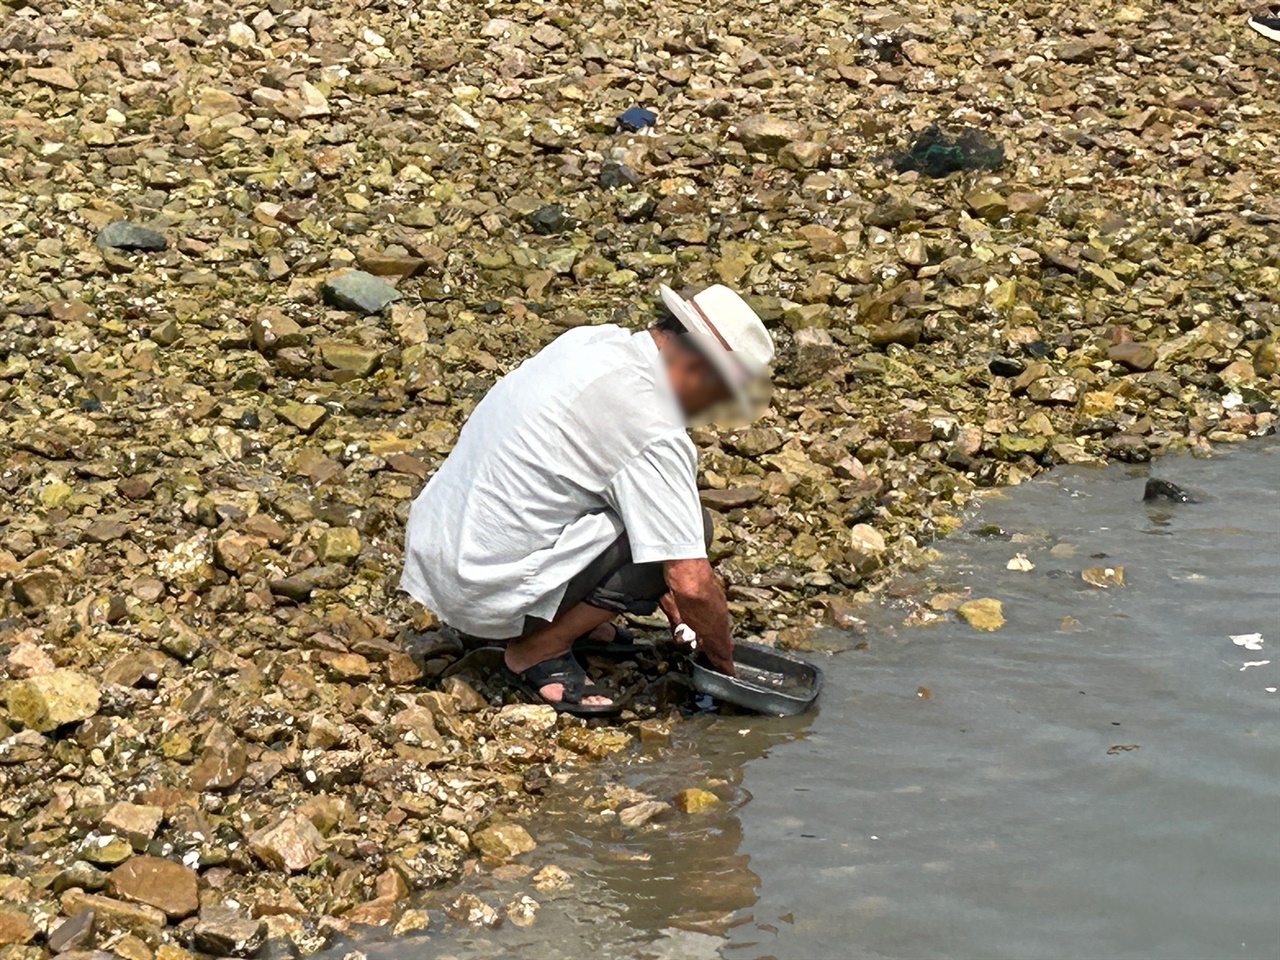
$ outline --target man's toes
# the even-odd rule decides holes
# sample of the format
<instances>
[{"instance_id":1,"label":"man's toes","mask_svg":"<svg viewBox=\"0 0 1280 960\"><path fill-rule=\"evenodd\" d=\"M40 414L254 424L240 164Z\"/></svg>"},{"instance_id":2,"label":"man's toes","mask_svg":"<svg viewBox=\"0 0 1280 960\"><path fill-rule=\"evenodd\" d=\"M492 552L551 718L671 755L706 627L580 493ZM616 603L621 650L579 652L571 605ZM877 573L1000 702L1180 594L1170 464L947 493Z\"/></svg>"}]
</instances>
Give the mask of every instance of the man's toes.
<instances>
[{"instance_id":1,"label":"man's toes","mask_svg":"<svg viewBox=\"0 0 1280 960\"><path fill-rule=\"evenodd\" d=\"M601 696L590 696L583 699L582 703L585 705L589 705L593 706L598 705L603 706L610 705L614 702L610 698Z\"/></svg>"}]
</instances>

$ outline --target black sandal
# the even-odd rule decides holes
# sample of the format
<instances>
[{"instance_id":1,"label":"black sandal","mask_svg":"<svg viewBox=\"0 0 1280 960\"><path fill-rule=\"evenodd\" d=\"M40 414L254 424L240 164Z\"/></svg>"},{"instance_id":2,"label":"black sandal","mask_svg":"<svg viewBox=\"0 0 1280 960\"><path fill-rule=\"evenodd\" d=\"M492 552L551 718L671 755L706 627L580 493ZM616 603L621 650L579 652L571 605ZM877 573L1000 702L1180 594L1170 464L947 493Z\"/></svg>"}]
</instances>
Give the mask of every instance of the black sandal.
<instances>
[{"instance_id":1,"label":"black sandal","mask_svg":"<svg viewBox=\"0 0 1280 960\"><path fill-rule=\"evenodd\" d=\"M621 661L631 659L646 652L652 652L652 647L637 642L634 634L629 628L614 624L614 638L608 641L594 640L590 634L585 634L574 642L573 648L574 655L589 656L598 656Z\"/></svg>"},{"instance_id":2,"label":"black sandal","mask_svg":"<svg viewBox=\"0 0 1280 960\"><path fill-rule=\"evenodd\" d=\"M503 662L504 677L508 684L537 701L550 705L558 711L584 717L614 716L622 711L624 704L620 702L617 694L592 684L571 651L560 656L536 664L524 671L515 672ZM540 693L541 688L551 684L560 684L563 688L562 700L550 700ZM591 696L609 697L615 702L605 705L585 705L580 701Z\"/></svg>"}]
</instances>

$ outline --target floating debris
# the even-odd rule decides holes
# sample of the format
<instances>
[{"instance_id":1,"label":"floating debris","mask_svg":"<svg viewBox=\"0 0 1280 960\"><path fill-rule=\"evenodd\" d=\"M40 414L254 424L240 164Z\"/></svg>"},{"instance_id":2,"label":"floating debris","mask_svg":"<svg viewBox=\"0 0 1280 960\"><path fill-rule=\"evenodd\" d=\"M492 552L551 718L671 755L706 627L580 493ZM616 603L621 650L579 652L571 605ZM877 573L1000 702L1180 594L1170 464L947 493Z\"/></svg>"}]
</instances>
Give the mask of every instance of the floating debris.
<instances>
[{"instance_id":1,"label":"floating debris","mask_svg":"<svg viewBox=\"0 0 1280 960\"><path fill-rule=\"evenodd\" d=\"M1124 566L1096 566L1086 568L1081 571L1081 578L1089 586L1100 589L1105 589L1124 586Z\"/></svg>"},{"instance_id":2,"label":"floating debris","mask_svg":"<svg viewBox=\"0 0 1280 960\"><path fill-rule=\"evenodd\" d=\"M1265 641L1260 633L1251 633L1253 634L1232 635L1230 638L1235 645L1243 647L1248 650L1253 651L1261 650Z\"/></svg>"}]
</instances>

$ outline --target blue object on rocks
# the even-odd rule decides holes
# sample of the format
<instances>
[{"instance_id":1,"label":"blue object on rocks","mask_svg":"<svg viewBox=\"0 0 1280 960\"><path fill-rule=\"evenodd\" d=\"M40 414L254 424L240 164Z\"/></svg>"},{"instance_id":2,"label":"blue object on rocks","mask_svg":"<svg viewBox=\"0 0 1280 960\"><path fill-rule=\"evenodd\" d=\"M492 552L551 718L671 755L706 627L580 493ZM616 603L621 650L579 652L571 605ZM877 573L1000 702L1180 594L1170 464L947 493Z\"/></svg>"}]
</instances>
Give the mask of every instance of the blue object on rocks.
<instances>
[{"instance_id":1,"label":"blue object on rocks","mask_svg":"<svg viewBox=\"0 0 1280 960\"><path fill-rule=\"evenodd\" d=\"M653 111L642 107L636 106L625 111L616 118L620 127L626 130L634 132L655 124L657 120L657 114Z\"/></svg>"}]
</instances>

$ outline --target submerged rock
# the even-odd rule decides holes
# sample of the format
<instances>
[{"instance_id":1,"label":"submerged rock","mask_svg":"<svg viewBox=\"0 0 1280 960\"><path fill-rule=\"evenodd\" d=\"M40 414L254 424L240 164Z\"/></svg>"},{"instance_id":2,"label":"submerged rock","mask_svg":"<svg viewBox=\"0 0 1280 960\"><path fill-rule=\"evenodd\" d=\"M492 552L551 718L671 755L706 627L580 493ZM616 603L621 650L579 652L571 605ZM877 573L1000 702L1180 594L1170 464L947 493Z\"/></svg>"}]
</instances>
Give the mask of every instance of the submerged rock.
<instances>
[{"instance_id":1,"label":"submerged rock","mask_svg":"<svg viewBox=\"0 0 1280 960\"><path fill-rule=\"evenodd\" d=\"M472 834L471 840L487 861L501 863L536 849L536 843L525 828L517 824L509 822L499 822L487 826Z\"/></svg>"},{"instance_id":2,"label":"submerged rock","mask_svg":"<svg viewBox=\"0 0 1280 960\"><path fill-rule=\"evenodd\" d=\"M985 631L995 631L1004 625L1005 620L1001 601L993 598L979 598L963 602L957 609L957 614L976 630Z\"/></svg>"},{"instance_id":3,"label":"submerged rock","mask_svg":"<svg viewBox=\"0 0 1280 960\"><path fill-rule=\"evenodd\" d=\"M1149 502L1162 500L1177 503L1196 503L1195 498L1181 487L1172 482L1153 477L1148 479L1144 487L1143 501Z\"/></svg>"}]
</instances>

